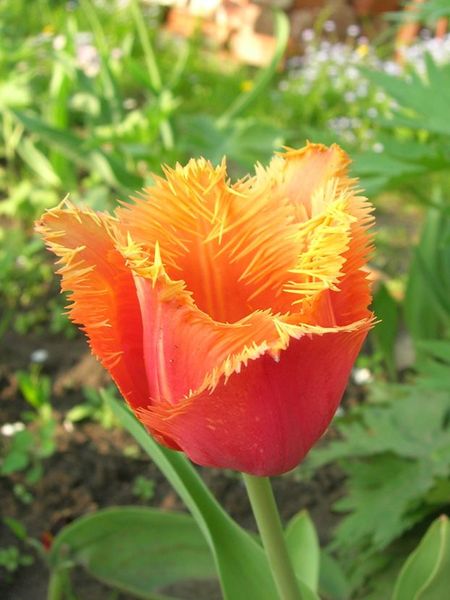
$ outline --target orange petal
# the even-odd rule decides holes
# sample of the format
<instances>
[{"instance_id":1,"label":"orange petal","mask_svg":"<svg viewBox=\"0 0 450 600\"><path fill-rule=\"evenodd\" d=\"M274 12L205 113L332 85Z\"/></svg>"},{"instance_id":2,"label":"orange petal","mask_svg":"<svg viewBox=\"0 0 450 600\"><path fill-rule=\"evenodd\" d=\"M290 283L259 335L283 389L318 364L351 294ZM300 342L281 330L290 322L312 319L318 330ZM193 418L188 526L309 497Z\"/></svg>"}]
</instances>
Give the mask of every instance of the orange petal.
<instances>
[{"instance_id":1,"label":"orange petal","mask_svg":"<svg viewBox=\"0 0 450 600\"><path fill-rule=\"evenodd\" d=\"M216 321L197 307L183 282L171 280L165 271L157 252L154 261L147 260L145 250L130 239L127 246L121 246L120 250L127 261L127 265L133 273L142 317L143 331L143 346L150 400L150 404L155 405L166 402L175 405L200 388L213 388L222 377L226 378L249 360L255 358L268 351L274 356L289 343L289 334L279 325L279 318L273 316L270 311L256 311L231 324Z\"/></svg>"},{"instance_id":2,"label":"orange petal","mask_svg":"<svg viewBox=\"0 0 450 600\"><path fill-rule=\"evenodd\" d=\"M343 189L351 187L352 181L348 179L348 167L350 160L346 153L336 144L329 147L319 144L308 143L304 148L297 150L289 150L274 157L266 171L260 168L256 176L267 177L276 183L276 190L281 196L286 197L295 208L296 220L302 222L321 212L323 205L322 201L314 200L314 193L333 179L337 179L339 183L338 193Z\"/></svg>"},{"instance_id":3,"label":"orange petal","mask_svg":"<svg viewBox=\"0 0 450 600\"><path fill-rule=\"evenodd\" d=\"M281 285L282 292L272 301L272 308L284 313L288 311L297 313L298 320L307 323L314 322L325 327L347 324L362 319L370 299L369 287L364 276L356 272L365 264L370 246L370 239L366 231L371 223L370 206L364 198L359 197L354 189L356 181L348 178L349 157L336 145L329 148L319 144L308 144L305 148L281 153L274 158L267 170L258 166L256 177L251 180L251 185L271 187L274 196L286 198L294 211L297 230L295 237L297 256L295 262L288 268ZM352 281L358 281L359 300L354 318L341 319L331 300L341 290L344 281L350 282L350 276Z\"/></svg>"},{"instance_id":4,"label":"orange petal","mask_svg":"<svg viewBox=\"0 0 450 600\"><path fill-rule=\"evenodd\" d=\"M166 169L167 180L157 179L155 187L147 189L143 197L136 199L135 204L117 212L122 228L130 232L132 238L144 248L148 254L153 255L156 242L158 242L163 263L169 276L174 280L182 278L193 295L196 305L219 322L236 322L256 310L265 310L272 307L273 298L281 292L281 285L289 269L297 262L298 247L295 237L297 227L293 222L293 211L286 200L279 200L268 186L242 182L232 187L227 184L225 162L215 169L207 160L190 161L186 167L177 166L174 170Z\"/></svg>"},{"instance_id":5,"label":"orange petal","mask_svg":"<svg viewBox=\"0 0 450 600\"><path fill-rule=\"evenodd\" d=\"M123 395L133 408L148 405L148 389L143 356L142 323L132 275L125 265L124 259L115 248L111 232L117 221L111 217L88 210L80 210L67 203L64 207L47 211L36 226L37 231L42 234L50 250L59 257L62 290L71 292L69 297L72 303L69 308L70 318L82 327L88 337L92 351L109 371Z\"/></svg>"}]
</instances>

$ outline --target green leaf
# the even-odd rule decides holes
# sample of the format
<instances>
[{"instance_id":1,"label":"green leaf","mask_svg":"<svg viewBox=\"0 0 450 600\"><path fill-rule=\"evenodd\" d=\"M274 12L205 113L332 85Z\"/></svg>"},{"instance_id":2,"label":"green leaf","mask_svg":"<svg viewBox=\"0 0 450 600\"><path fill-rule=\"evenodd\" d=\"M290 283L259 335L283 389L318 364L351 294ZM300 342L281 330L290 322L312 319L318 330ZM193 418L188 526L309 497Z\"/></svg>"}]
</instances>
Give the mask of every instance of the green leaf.
<instances>
[{"instance_id":1,"label":"green leaf","mask_svg":"<svg viewBox=\"0 0 450 600\"><path fill-rule=\"evenodd\" d=\"M292 561L297 577L305 583L315 592L318 590L320 555L320 548L317 533L314 525L307 511L303 510L293 517L288 523L285 534L288 551Z\"/></svg>"},{"instance_id":2,"label":"green leaf","mask_svg":"<svg viewBox=\"0 0 450 600\"><path fill-rule=\"evenodd\" d=\"M29 430L26 429L15 433L11 440L10 446L0 465L0 475L9 475L15 472L23 470L29 465L30 457L35 441L33 435Z\"/></svg>"},{"instance_id":3,"label":"green leaf","mask_svg":"<svg viewBox=\"0 0 450 600\"><path fill-rule=\"evenodd\" d=\"M402 11L390 13L386 15L391 21L408 23L413 22L429 22L434 25L436 21L442 17L450 17L450 6L447 0L429 0L424 3L419 3L415 0L410 0Z\"/></svg>"},{"instance_id":4,"label":"green leaf","mask_svg":"<svg viewBox=\"0 0 450 600\"><path fill-rule=\"evenodd\" d=\"M217 125L219 129L224 128L232 122L238 115L244 111L262 94L274 75L284 55L289 38L289 34L290 26L289 21L285 13L279 10L274 10L275 34L275 47L273 56L269 64L264 69L260 70L253 83L253 87L250 93L244 93L240 95L217 121Z\"/></svg>"},{"instance_id":5,"label":"green leaf","mask_svg":"<svg viewBox=\"0 0 450 600\"><path fill-rule=\"evenodd\" d=\"M49 561L52 569L61 570L69 566L81 565L96 578L116 588L141 598L153 600L169 597L159 594L158 590L177 582L192 579L213 579L216 575L213 559L205 540L192 517L182 514L164 512L154 509L139 507L120 507L98 511L91 515L81 517L63 529L56 537L51 547Z\"/></svg>"},{"instance_id":6,"label":"green leaf","mask_svg":"<svg viewBox=\"0 0 450 600\"><path fill-rule=\"evenodd\" d=\"M319 589L322 595L333 600L347 600L350 593L350 585L345 574L337 561L327 552L322 549L320 557L320 566Z\"/></svg>"},{"instance_id":7,"label":"green leaf","mask_svg":"<svg viewBox=\"0 0 450 600\"><path fill-rule=\"evenodd\" d=\"M387 134L378 137L378 141L382 143L384 148L382 153L367 152L355 157L354 171L369 194L377 192L388 186L399 185L411 186L411 179L423 174L448 169L450 162L449 148L450 136L450 64L437 65L428 53L425 57L426 71L423 75L415 71L409 72L407 77L392 76L382 72L361 68L362 73L372 82L380 87L396 101L398 108L394 110L393 117L382 122Z\"/></svg>"},{"instance_id":8,"label":"green leaf","mask_svg":"<svg viewBox=\"0 0 450 600\"><path fill-rule=\"evenodd\" d=\"M274 600L277 596L274 582L263 549L251 535L236 524L216 501L195 470L184 455L158 445L122 402L109 398L110 404L119 421L129 432L143 449L159 467L192 514L204 536L214 557L225 600L234 600L238 598L258 598L258 600Z\"/></svg>"},{"instance_id":9,"label":"green leaf","mask_svg":"<svg viewBox=\"0 0 450 600\"><path fill-rule=\"evenodd\" d=\"M320 600L319 596L301 580L298 579L298 588L299 586L301 600Z\"/></svg>"},{"instance_id":10,"label":"green leaf","mask_svg":"<svg viewBox=\"0 0 450 600\"><path fill-rule=\"evenodd\" d=\"M428 365L424 363L423 368L427 375L422 375L411 385L386 384L373 386L371 395L364 405L356 407L335 422L340 438L322 448L313 449L308 459L309 469L336 460L347 476L347 495L334 506L338 510L348 512L337 528L333 544L341 556L359 556L364 552L372 554L384 548L408 529L436 509L427 499L440 480L448 478L450 471L450 395L443 379L432 383L436 372L431 373ZM439 366L448 371L448 362ZM439 346L440 355L445 356L445 351Z\"/></svg>"},{"instance_id":11,"label":"green leaf","mask_svg":"<svg viewBox=\"0 0 450 600\"><path fill-rule=\"evenodd\" d=\"M43 180L51 186L61 186L61 180L53 168L50 162L42 152L36 148L36 147L29 138L22 139L17 148L17 152L33 171L39 175Z\"/></svg>"},{"instance_id":12,"label":"green leaf","mask_svg":"<svg viewBox=\"0 0 450 600\"><path fill-rule=\"evenodd\" d=\"M337 527L333 548L344 547L351 550L356 541L369 540L373 551L383 549L412 524L417 517L416 512L421 499L432 486L434 478L433 472L425 461L417 463L394 456L384 455L373 458L369 469L365 462L349 464L346 469L351 478L351 485L346 496L334 505L335 509L344 512L352 511Z\"/></svg>"},{"instance_id":13,"label":"green leaf","mask_svg":"<svg viewBox=\"0 0 450 600\"><path fill-rule=\"evenodd\" d=\"M450 218L437 209L431 209L427 212L421 235L421 238L411 265L409 273L404 305L406 323L415 341L426 339L443 337L449 330L450 323Z\"/></svg>"},{"instance_id":14,"label":"green leaf","mask_svg":"<svg viewBox=\"0 0 450 600\"><path fill-rule=\"evenodd\" d=\"M448 518L444 515L435 520L426 533L416 550L409 556L398 577L393 594L392 600L442 600L447 597L450 589L450 528Z\"/></svg>"},{"instance_id":15,"label":"green leaf","mask_svg":"<svg viewBox=\"0 0 450 600\"><path fill-rule=\"evenodd\" d=\"M450 341L446 340L421 340L417 342L417 349L420 354L421 360L418 366L422 376L421 383L424 387L439 390L450 391Z\"/></svg>"},{"instance_id":16,"label":"green leaf","mask_svg":"<svg viewBox=\"0 0 450 600\"><path fill-rule=\"evenodd\" d=\"M70 422L75 423L87 419L91 418L94 412L95 408L87 404L80 404L75 406L67 412L66 416L66 420Z\"/></svg>"},{"instance_id":17,"label":"green leaf","mask_svg":"<svg viewBox=\"0 0 450 600\"><path fill-rule=\"evenodd\" d=\"M11 517L3 517L3 521L17 538L22 541L27 540L27 531L24 525L18 520Z\"/></svg>"},{"instance_id":18,"label":"green leaf","mask_svg":"<svg viewBox=\"0 0 450 600\"><path fill-rule=\"evenodd\" d=\"M142 179L125 170L120 157L111 152L107 153L95 146L96 140L92 139L86 140L72 133L52 127L40 119L24 112L16 110L12 113L28 130L38 135L51 148L59 151L76 164L91 171L93 167L99 171L106 182L113 186L121 187L126 191L139 189L142 185Z\"/></svg>"},{"instance_id":19,"label":"green leaf","mask_svg":"<svg viewBox=\"0 0 450 600\"><path fill-rule=\"evenodd\" d=\"M426 73L423 78L416 72L409 73L409 79L389 75L380 71L372 71L368 69L361 69L370 81L383 88L386 93L396 100L399 106L399 112L408 116L403 118L403 124L407 124L411 128L424 129L440 135L450 135L450 64L437 65L428 53L425 57L426 67Z\"/></svg>"},{"instance_id":20,"label":"green leaf","mask_svg":"<svg viewBox=\"0 0 450 600\"><path fill-rule=\"evenodd\" d=\"M373 301L373 309L376 316L380 319L375 328L373 334L382 354L391 376L395 378L396 370L394 351L398 327L398 307L396 302L390 294L386 286L382 284L375 295Z\"/></svg>"},{"instance_id":21,"label":"green leaf","mask_svg":"<svg viewBox=\"0 0 450 600\"><path fill-rule=\"evenodd\" d=\"M402 185L410 186L411 180L428 173L448 168L450 161L440 142L428 140L427 145L414 139L400 140L395 137L395 132L392 130L387 133L378 137L378 141L383 145L384 149L381 153L369 151L354 155L353 160L352 172L361 179L361 184L368 194L373 194L389 186ZM385 124L393 129L393 121Z\"/></svg>"},{"instance_id":22,"label":"green leaf","mask_svg":"<svg viewBox=\"0 0 450 600\"><path fill-rule=\"evenodd\" d=\"M283 131L277 126L250 117L245 119L236 119L224 127L219 129L215 120L207 115L196 115L189 117L184 115L180 125L182 144L184 143L183 152L189 155L200 155L217 164L226 156L231 170L236 174L242 176L250 170L257 161L267 162L275 150L280 148L284 142Z\"/></svg>"},{"instance_id":23,"label":"green leaf","mask_svg":"<svg viewBox=\"0 0 450 600\"><path fill-rule=\"evenodd\" d=\"M8 453L4 459L1 465L0 470L0 475L9 475L15 472L23 470L27 467L30 461L29 455L23 452L13 450Z\"/></svg>"}]
</instances>

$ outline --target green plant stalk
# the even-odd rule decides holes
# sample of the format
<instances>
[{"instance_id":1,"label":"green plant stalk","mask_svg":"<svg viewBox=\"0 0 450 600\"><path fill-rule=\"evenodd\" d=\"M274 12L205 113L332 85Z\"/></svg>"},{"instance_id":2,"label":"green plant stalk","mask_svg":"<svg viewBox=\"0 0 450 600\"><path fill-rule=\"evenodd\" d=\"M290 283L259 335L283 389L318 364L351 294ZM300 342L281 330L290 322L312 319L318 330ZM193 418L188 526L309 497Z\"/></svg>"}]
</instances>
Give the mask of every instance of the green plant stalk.
<instances>
[{"instance_id":1,"label":"green plant stalk","mask_svg":"<svg viewBox=\"0 0 450 600\"><path fill-rule=\"evenodd\" d=\"M132 0L130 7L132 15L143 51L151 85L155 93L160 99L164 90L162 80L152 45L145 26L142 14L136 0ZM173 149L174 145L174 140L172 128L168 119L164 119L160 125L160 133L165 149Z\"/></svg>"},{"instance_id":2,"label":"green plant stalk","mask_svg":"<svg viewBox=\"0 0 450 600\"><path fill-rule=\"evenodd\" d=\"M162 91L162 81L154 52L145 27L142 14L136 0L132 0L130 7L132 16L135 24L138 35L144 54L146 64L152 86L155 92L158 93Z\"/></svg>"},{"instance_id":3,"label":"green plant stalk","mask_svg":"<svg viewBox=\"0 0 450 600\"><path fill-rule=\"evenodd\" d=\"M108 59L110 52L109 46L102 26L91 0L80 0L80 4L93 33L102 61L102 66L100 73L103 83L105 94L111 108L111 112L114 123L118 124L121 120L121 107L117 95L111 71L110 71Z\"/></svg>"},{"instance_id":4,"label":"green plant stalk","mask_svg":"<svg viewBox=\"0 0 450 600\"><path fill-rule=\"evenodd\" d=\"M47 600L63 600L66 594L67 586L68 569L66 568L55 569L51 572L48 590L47 595Z\"/></svg>"},{"instance_id":5,"label":"green plant stalk","mask_svg":"<svg viewBox=\"0 0 450 600\"><path fill-rule=\"evenodd\" d=\"M225 128L235 118L246 109L255 100L260 96L262 92L267 86L274 75L279 64L284 54L287 44L289 36L289 21L286 15L280 11L274 11L275 19L275 32L276 42L274 54L270 63L265 69L261 70L255 79L251 91L241 94L229 108L217 121L217 128Z\"/></svg>"},{"instance_id":6,"label":"green plant stalk","mask_svg":"<svg viewBox=\"0 0 450 600\"><path fill-rule=\"evenodd\" d=\"M243 474L250 502L272 572L279 595L280 600L300 600L300 593L296 577L290 559L285 541L283 530L269 478L252 476L247 474Z\"/></svg>"}]
</instances>

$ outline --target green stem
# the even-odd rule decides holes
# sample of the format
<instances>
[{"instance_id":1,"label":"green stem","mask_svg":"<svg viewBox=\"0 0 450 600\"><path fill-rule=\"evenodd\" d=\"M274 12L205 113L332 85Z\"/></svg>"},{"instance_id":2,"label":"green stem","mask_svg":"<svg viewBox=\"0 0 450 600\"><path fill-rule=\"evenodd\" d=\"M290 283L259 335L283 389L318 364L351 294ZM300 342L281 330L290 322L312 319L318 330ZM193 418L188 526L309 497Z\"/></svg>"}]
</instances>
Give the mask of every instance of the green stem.
<instances>
[{"instance_id":1,"label":"green stem","mask_svg":"<svg viewBox=\"0 0 450 600\"><path fill-rule=\"evenodd\" d=\"M48 590L47 595L47 600L61 600L65 597L65 593L67 589L67 579L68 571L65 567L64 569L56 569L51 572Z\"/></svg>"},{"instance_id":2,"label":"green stem","mask_svg":"<svg viewBox=\"0 0 450 600\"><path fill-rule=\"evenodd\" d=\"M276 44L273 56L269 65L260 71L253 83L253 87L250 92L240 94L227 110L217 119L217 127L220 129L226 128L230 123L234 119L251 105L263 92L273 77L279 64L283 57L287 44L289 36L289 21L286 15L281 11L274 11L275 19L275 30Z\"/></svg>"},{"instance_id":3,"label":"green stem","mask_svg":"<svg viewBox=\"0 0 450 600\"><path fill-rule=\"evenodd\" d=\"M160 92L162 89L162 81L159 70L154 51L148 35L147 28L144 22L143 16L138 5L137 0L133 0L130 6L131 12L137 31L140 42L144 52L144 57L149 75L152 86L155 92Z\"/></svg>"},{"instance_id":4,"label":"green stem","mask_svg":"<svg viewBox=\"0 0 450 600\"><path fill-rule=\"evenodd\" d=\"M130 6L132 15L140 42L144 53L144 57L151 85L153 92L157 95L160 100L164 91L164 87L153 47L140 9L137 0L132 0ZM164 147L167 151L173 149L174 145L174 138L172 128L168 118L164 118L160 125L160 132Z\"/></svg>"},{"instance_id":5,"label":"green stem","mask_svg":"<svg viewBox=\"0 0 450 600\"><path fill-rule=\"evenodd\" d=\"M249 498L263 544L279 595L280 600L300 600L300 593L285 542L283 530L269 478L259 477L243 474Z\"/></svg>"},{"instance_id":6,"label":"green stem","mask_svg":"<svg viewBox=\"0 0 450 600\"><path fill-rule=\"evenodd\" d=\"M91 0L80 0L80 5L82 8L91 29L98 49L100 54L102 65L100 72L100 76L103 83L103 87L105 95L110 105L113 122L117 125L121 120L121 115L122 109L118 99L117 88L114 83L113 76L109 67L109 60L110 48L102 25L95 8Z\"/></svg>"}]
</instances>

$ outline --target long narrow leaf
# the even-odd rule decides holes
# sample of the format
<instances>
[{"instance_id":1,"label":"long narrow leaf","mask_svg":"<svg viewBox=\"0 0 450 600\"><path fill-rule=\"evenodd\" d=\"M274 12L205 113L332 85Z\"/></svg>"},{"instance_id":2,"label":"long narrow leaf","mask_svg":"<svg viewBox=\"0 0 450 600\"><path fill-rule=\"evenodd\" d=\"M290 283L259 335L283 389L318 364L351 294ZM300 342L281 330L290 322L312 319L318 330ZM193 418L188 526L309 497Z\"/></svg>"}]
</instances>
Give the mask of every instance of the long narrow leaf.
<instances>
[{"instance_id":1,"label":"long narrow leaf","mask_svg":"<svg viewBox=\"0 0 450 600\"><path fill-rule=\"evenodd\" d=\"M124 168L119 157L111 153L107 153L100 148L95 146L95 140L90 139L89 143L82 138L65 130L60 130L49 125L39 118L20 111L14 110L13 113L17 120L23 124L28 130L36 134L52 149L57 149L76 164L90 171L94 167L101 173L107 183L114 187L119 187L125 193L133 191L142 187L142 180Z\"/></svg>"},{"instance_id":2,"label":"long narrow leaf","mask_svg":"<svg viewBox=\"0 0 450 600\"><path fill-rule=\"evenodd\" d=\"M216 125L220 128L225 128L228 124L248 107L264 90L274 75L283 56L286 48L289 37L289 21L286 15L280 11L275 11L275 26L276 44L273 57L269 65L264 69L260 71L259 75L255 78L252 90L248 93L241 94L223 115L218 120Z\"/></svg>"}]
</instances>

